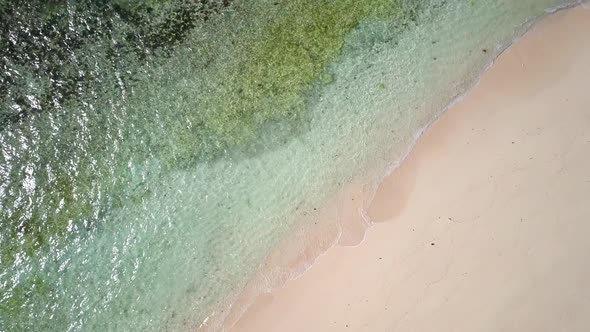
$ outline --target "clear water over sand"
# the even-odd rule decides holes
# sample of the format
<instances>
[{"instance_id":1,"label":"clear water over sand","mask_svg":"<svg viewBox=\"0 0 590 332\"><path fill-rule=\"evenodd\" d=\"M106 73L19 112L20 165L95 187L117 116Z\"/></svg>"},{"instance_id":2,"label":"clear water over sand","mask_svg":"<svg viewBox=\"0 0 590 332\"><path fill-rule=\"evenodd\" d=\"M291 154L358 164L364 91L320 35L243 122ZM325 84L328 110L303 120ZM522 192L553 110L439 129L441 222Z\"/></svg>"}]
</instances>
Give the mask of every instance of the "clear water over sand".
<instances>
[{"instance_id":1,"label":"clear water over sand","mask_svg":"<svg viewBox=\"0 0 590 332\"><path fill-rule=\"evenodd\" d=\"M2 112L0 138L0 201L1 213L0 331L41 330L102 330L135 331L195 328L230 296L238 293L276 245L338 189L355 177L371 184L405 153L418 134L457 96L464 92L497 54L547 10L570 3L556 0L496 1L432 1L396 6L388 16L366 11L358 18L337 12L339 7L329 2L298 7L264 1L216 7L214 14L187 30L182 40L169 49L149 45L151 38L130 38L128 25L67 6L59 18L91 44L42 46L60 38L53 34L19 50L30 26L12 26L3 38L14 45L20 61L4 60ZM326 29L319 35L292 28L307 37L283 43L288 25ZM298 48L314 49L316 36L324 35L342 42L318 41L322 49L334 49L333 53L309 52L317 58L302 57ZM305 15L294 20L287 17L295 10L324 13L308 23ZM326 28L332 18L351 20L339 29ZM41 62L54 63L40 73ZM132 51L135 40L143 52ZM275 53L272 42L285 51ZM27 56L44 52L42 57Z\"/></svg>"}]
</instances>

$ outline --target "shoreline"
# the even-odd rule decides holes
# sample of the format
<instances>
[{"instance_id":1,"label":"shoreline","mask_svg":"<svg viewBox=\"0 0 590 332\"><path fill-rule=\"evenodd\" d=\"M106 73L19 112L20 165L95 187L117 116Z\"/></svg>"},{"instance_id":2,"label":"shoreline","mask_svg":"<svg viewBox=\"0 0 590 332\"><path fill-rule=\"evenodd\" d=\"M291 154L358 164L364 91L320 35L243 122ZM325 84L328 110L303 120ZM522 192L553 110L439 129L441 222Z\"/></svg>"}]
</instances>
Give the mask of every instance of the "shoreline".
<instances>
[{"instance_id":1,"label":"shoreline","mask_svg":"<svg viewBox=\"0 0 590 332\"><path fill-rule=\"evenodd\" d=\"M368 213L372 216L370 221L359 233L358 229L351 235L352 240L347 243L337 240L325 248L312 248L313 254L301 256L307 258L312 257L311 261L300 260L297 264L299 269L293 269L301 272L296 276L288 277L283 287L256 297L251 305L247 305L244 314L234 313L227 322L226 329L245 331L257 321L262 320L263 310L270 311L269 302L274 302L273 298L280 295L282 299L289 296L283 294L288 293L294 283L304 278L308 280L314 277L307 277L310 271L316 269L319 261L326 260L326 256L334 256L339 254L333 251L342 251L344 247L354 249L366 245L368 233L374 233L373 229L380 226L382 221L391 220L405 208L403 203L391 210L391 207L383 207L388 204L379 201L388 198L396 197L403 201L404 192L412 191L415 184L409 182L415 181L416 174L410 174L416 171L409 168L415 162L416 154L425 153L420 151L424 150L425 140L432 140L432 131L439 127L443 126L442 121L450 122L447 119L454 110L464 104L466 99L481 89L481 81L491 74L502 59L508 53L537 29L545 23L536 23L524 36L517 37L514 43L503 50L492 64L483 70L483 74L475 84L462 95L457 97L442 114L423 130L421 134L399 167L390 174L384 178L368 209ZM557 10L558 13L541 18L540 22L549 21L548 17L557 16L562 16L574 11L578 12L585 10L580 8L574 9ZM236 325L232 324L232 320L238 323ZM400 184L399 177L404 179ZM392 180L396 185L389 184ZM393 191L384 194L388 190ZM279 316L274 318L280 320ZM346 256L342 255L341 259Z\"/></svg>"}]
</instances>

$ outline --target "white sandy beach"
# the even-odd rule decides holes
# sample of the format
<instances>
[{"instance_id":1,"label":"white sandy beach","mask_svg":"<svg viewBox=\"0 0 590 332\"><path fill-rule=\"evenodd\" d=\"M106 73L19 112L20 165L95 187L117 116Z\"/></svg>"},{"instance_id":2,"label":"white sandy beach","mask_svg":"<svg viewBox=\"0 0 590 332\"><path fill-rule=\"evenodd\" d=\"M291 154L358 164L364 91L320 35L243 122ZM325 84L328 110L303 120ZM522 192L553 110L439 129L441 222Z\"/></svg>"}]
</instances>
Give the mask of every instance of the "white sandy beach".
<instances>
[{"instance_id":1,"label":"white sandy beach","mask_svg":"<svg viewBox=\"0 0 590 332\"><path fill-rule=\"evenodd\" d=\"M368 230L363 242L357 246L336 246L320 257L309 271L283 288L259 298L230 331L323 331L588 331L590 327L590 203L590 36L590 10L579 8L559 12L544 19L498 58L494 66L484 74L479 84L437 121L421 139L403 165L383 182L368 213L377 224Z\"/></svg>"}]
</instances>

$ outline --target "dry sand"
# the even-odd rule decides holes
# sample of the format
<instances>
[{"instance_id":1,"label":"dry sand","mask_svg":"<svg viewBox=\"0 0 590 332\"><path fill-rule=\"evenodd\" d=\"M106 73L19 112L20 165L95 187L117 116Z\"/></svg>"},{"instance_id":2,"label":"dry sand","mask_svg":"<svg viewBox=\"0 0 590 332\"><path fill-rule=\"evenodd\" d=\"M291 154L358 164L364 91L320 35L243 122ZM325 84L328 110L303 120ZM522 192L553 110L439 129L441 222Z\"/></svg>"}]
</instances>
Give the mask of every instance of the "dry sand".
<instances>
[{"instance_id":1,"label":"dry sand","mask_svg":"<svg viewBox=\"0 0 590 332\"><path fill-rule=\"evenodd\" d=\"M590 10L580 8L560 12L545 19L502 55L463 101L451 108L421 139L401 168L385 179L369 211L371 218L381 222L370 228L363 243L355 247L336 246L323 255L307 273L270 294L260 297L231 331L323 331L590 331Z\"/></svg>"}]
</instances>

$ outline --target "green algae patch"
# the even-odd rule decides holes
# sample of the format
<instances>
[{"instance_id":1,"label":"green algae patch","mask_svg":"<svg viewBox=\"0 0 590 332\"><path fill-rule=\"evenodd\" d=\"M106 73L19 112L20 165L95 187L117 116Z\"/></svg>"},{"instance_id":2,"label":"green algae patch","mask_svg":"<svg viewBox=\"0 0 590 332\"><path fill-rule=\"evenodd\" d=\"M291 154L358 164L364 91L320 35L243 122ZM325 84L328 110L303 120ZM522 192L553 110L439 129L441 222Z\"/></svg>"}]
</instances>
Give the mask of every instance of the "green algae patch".
<instances>
[{"instance_id":1,"label":"green algae patch","mask_svg":"<svg viewBox=\"0 0 590 332\"><path fill-rule=\"evenodd\" d=\"M328 65L335 60L340 53L345 42L345 36L364 20L377 17L393 17L400 11L396 1L379 0L371 1L312 1L306 0L283 2L279 14L268 13L273 18L255 40L246 39L246 45L239 45L240 59L224 70L223 88L205 97L202 107L207 110L205 117L197 119L220 140L219 145L225 148L245 143L256 138L259 130L263 128L266 122L281 119L289 121L299 121L306 116L306 100L311 88L319 84L330 84L334 79L327 70ZM257 15L268 15L264 10Z\"/></svg>"}]
</instances>

